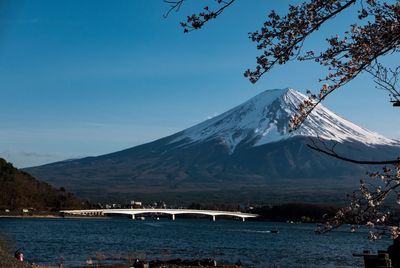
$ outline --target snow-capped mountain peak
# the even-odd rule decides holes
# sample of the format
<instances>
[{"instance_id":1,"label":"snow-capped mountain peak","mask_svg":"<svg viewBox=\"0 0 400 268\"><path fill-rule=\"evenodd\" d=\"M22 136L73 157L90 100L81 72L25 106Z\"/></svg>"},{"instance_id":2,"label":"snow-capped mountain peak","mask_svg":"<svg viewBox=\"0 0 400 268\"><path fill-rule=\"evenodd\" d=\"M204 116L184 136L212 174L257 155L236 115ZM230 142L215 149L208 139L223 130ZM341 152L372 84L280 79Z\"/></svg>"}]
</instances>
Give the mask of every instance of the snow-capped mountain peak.
<instances>
[{"instance_id":1,"label":"snow-capped mountain peak","mask_svg":"<svg viewBox=\"0 0 400 268\"><path fill-rule=\"evenodd\" d=\"M156 193L160 196L170 197L173 192L186 195L186 200L192 201L198 192L199 201L216 195L220 202L224 196L229 200L247 201L254 195L257 201L261 198L269 198L289 201L293 197L321 200L325 200L328 194L331 200L333 192L342 197L343 191L337 185L339 178L341 186L349 187L348 192L358 185L359 178L369 169L363 165L354 165L314 151L306 147L310 137L318 136L322 138L342 142L337 148L340 153L350 158L371 160L394 159L399 155L400 143L359 127L338 116L321 106L314 111L299 130L292 133L287 132L289 119L299 103L306 97L293 89L265 91L246 102L220 115L185 130L152 142L109 154L29 168L28 172L43 180L48 179L58 187L63 186L92 198L98 197L99 190L104 192L105 196L113 196L117 193L124 195L141 195L147 192L151 197Z\"/></svg>"},{"instance_id":2,"label":"snow-capped mountain peak","mask_svg":"<svg viewBox=\"0 0 400 268\"><path fill-rule=\"evenodd\" d=\"M261 93L242 104L218 116L212 118L185 130L172 142L184 141L183 146L194 143L212 140L218 140L226 145L232 153L239 144L246 144L250 146L258 146L277 141L288 139L295 136L318 137L327 140L332 140L340 142L355 140L366 144L370 146L377 145L399 145L398 141L388 139L383 136L360 127L338 116L322 105L317 106L317 107L298 130L289 133L288 127L290 118L295 112L299 104L307 97L294 89L287 88L283 89L268 90Z\"/></svg>"}]
</instances>

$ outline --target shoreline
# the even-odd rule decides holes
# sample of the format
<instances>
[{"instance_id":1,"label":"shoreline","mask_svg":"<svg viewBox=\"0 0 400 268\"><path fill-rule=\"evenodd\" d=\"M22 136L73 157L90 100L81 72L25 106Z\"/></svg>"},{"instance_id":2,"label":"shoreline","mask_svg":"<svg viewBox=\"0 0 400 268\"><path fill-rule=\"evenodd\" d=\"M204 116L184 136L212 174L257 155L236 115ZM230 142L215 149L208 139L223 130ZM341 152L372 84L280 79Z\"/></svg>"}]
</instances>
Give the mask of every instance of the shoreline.
<instances>
[{"instance_id":1,"label":"shoreline","mask_svg":"<svg viewBox=\"0 0 400 268\"><path fill-rule=\"evenodd\" d=\"M0 215L0 218L63 218L62 216L50 215Z\"/></svg>"},{"instance_id":2,"label":"shoreline","mask_svg":"<svg viewBox=\"0 0 400 268\"><path fill-rule=\"evenodd\" d=\"M27 219L31 218L32 219L38 218L39 220L40 218L47 219L108 219L112 217L102 216L67 216L47 215L0 215L0 219L3 218L12 218Z\"/></svg>"}]
</instances>

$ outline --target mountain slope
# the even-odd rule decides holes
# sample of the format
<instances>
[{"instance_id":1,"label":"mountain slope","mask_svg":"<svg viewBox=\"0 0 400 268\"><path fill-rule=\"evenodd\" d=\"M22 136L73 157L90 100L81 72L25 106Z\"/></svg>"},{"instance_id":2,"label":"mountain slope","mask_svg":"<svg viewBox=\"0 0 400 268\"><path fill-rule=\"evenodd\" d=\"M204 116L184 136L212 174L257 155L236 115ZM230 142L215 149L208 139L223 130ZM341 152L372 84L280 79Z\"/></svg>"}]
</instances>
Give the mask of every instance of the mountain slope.
<instances>
[{"instance_id":1,"label":"mountain slope","mask_svg":"<svg viewBox=\"0 0 400 268\"><path fill-rule=\"evenodd\" d=\"M57 190L52 187L47 183L38 181L30 175L13 167L11 164L0 158L0 208L15 209L22 208L49 209L54 208L58 209L62 208L81 207L81 202L70 193L65 192L63 189Z\"/></svg>"},{"instance_id":2,"label":"mountain slope","mask_svg":"<svg viewBox=\"0 0 400 268\"><path fill-rule=\"evenodd\" d=\"M135 196L145 197L190 199L201 198L220 198L224 194L227 199L248 200L256 198L271 199L274 195L289 198L303 198L304 195L313 196L317 193L321 196L330 197L333 192L342 193L346 190L353 189L367 168L336 160L311 150L306 145L312 139L330 144L338 141L337 150L347 156L363 159L385 159L398 156L400 151L399 141L391 140L362 128L336 115L321 105L310 116L298 131L289 133L287 128L290 117L296 107L305 96L292 89L266 91L225 113L171 136L125 150L101 156L55 163L27 169L31 173L55 185L63 185L82 196L100 199L118 196L124 198Z\"/></svg>"}]
</instances>

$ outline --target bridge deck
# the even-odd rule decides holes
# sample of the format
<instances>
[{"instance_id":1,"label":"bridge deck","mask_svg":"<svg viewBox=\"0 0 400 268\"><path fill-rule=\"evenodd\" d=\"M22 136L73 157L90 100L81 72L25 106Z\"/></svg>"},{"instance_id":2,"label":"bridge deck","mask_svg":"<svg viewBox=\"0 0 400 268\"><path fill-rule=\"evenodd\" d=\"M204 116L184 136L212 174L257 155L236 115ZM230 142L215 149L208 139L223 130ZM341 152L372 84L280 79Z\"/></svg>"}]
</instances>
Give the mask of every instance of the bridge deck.
<instances>
[{"instance_id":1,"label":"bridge deck","mask_svg":"<svg viewBox=\"0 0 400 268\"><path fill-rule=\"evenodd\" d=\"M215 222L215 216L228 216L242 218L243 221L247 218L254 218L258 216L257 214L244 213L240 212L209 210L184 209L161 209L145 208L143 209L102 209L80 210L67 210L59 211L65 214L78 215L95 215L118 214L122 214L131 215L134 220L135 215L142 214L168 214L172 216L172 219L175 219L175 215L185 214L189 214L206 215L211 216Z\"/></svg>"}]
</instances>

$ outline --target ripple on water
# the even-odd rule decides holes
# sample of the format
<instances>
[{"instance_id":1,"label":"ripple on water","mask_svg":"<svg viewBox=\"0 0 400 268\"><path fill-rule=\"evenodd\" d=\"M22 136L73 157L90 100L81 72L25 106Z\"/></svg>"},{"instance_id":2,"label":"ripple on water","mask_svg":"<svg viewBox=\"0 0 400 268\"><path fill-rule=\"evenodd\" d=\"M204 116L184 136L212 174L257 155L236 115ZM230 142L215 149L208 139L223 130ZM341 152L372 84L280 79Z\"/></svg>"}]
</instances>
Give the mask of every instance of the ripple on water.
<instances>
[{"instance_id":1,"label":"ripple on water","mask_svg":"<svg viewBox=\"0 0 400 268\"><path fill-rule=\"evenodd\" d=\"M352 233L345 229L322 235L314 235L315 226L311 224L295 224L260 222L246 222L223 220L214 222L198 219L179 219L172 221L165 219L158 221L153 220L137 221L126 219L0 219L0 231L4 231L16 240L18 246L23 248L26 258L38 264L58 264L61 255L66 264L73 265L81 264L91 256L95 256L96 252L102 252L107 256L115 259L135 256L150 259L193 258L213 258L224 261L235 262L239 260L249 267L313 268L340 267L361 267L363 259L354 257L351 253L360 252L366 249L372 250L386 249L390 243L387 239L374 242L367 239L367 233L363 231ZM278 234L270 232L272 230L279 230Z\"/></svg>"}]
</instances>

